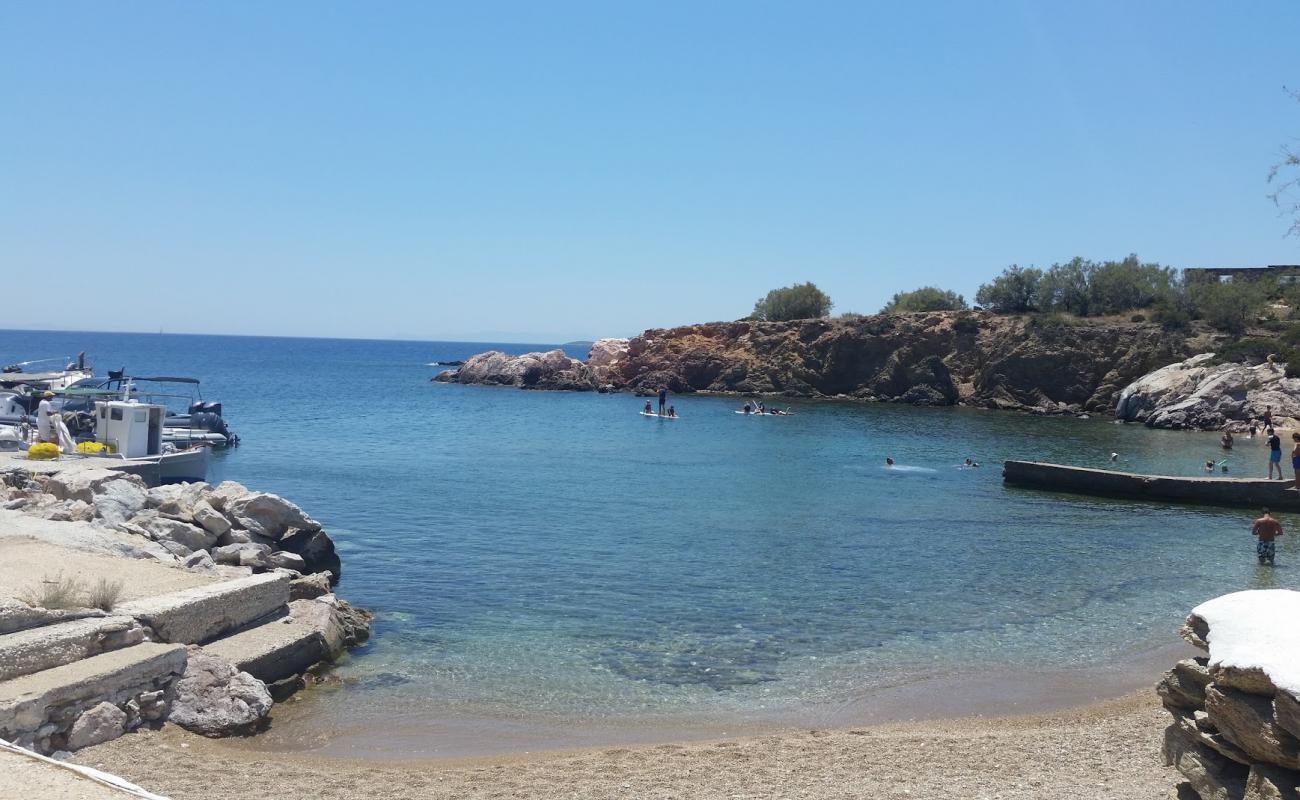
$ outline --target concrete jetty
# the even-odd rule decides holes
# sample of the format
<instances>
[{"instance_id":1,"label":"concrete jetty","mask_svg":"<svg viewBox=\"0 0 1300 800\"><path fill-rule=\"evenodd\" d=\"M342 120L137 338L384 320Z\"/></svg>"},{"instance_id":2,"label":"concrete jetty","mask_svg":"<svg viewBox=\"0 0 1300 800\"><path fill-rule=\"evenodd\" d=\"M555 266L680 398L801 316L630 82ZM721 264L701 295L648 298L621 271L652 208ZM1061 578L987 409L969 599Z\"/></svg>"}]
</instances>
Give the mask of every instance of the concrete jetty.
<instances>
[{"instance_id":1,"label":"concrete jetty","mask_svg":"<svg viewBox=\"0 0 1300 800\"><path fill-rule=\"evenodd\" d=\"M1005 461L1003 473L1004 482L1010 485L1039 489L1096 496L1253 509L1265 507L1276 510L1300 511L1300 496L1290 480L1243 479L1233 478L1160 476L1029 461Z\"/></svg>"}]
</instances>

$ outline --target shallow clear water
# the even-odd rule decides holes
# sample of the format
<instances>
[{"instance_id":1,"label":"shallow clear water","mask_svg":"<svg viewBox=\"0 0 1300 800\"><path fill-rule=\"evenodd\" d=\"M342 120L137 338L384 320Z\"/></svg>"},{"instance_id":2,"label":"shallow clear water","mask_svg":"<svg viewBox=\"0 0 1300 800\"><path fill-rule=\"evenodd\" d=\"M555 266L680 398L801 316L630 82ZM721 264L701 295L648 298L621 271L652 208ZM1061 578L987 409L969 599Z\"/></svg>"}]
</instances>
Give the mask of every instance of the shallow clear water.
<instances>
[{"instance_id":1,"label":"shallow clear water","mask_svg":"<svg viewBox=\"0 0 1300 800\"><path fill-rule=\"evenodd\" d=\"M324 523L344 555L342 596L380 612L372 643L340 670L350 689L296 711L315 731L510 721L751 720L853 701L878 688L924 676L985 669L1034 669L1117 662L1155 643L1168 642L1191 605L1225 591L1300 584L1295 536L1283 538L1276 569L1255 566L1247 513L1086 499L1003 487L998 462L1021 457L1103 467L1114 450L1129 470L1198 475L1205 458L1223 458L1215 436L1011 413L793 401L793 418L746 418L732 413L738 401L677 396L678 421L641 418L638 399L625 395L546 393L430 383L430 361L465 357L484 345L149 335L0 332L0 362L87 350L98 367L199 376L245 443L215 459L212 476L287 495ZM1264 447L1241 438L1228 463L1234 476L1264 475ZM986 466L958 469L967 455ZM887 454L907 469L884 469Z\"/></svg>"}]
</instances>

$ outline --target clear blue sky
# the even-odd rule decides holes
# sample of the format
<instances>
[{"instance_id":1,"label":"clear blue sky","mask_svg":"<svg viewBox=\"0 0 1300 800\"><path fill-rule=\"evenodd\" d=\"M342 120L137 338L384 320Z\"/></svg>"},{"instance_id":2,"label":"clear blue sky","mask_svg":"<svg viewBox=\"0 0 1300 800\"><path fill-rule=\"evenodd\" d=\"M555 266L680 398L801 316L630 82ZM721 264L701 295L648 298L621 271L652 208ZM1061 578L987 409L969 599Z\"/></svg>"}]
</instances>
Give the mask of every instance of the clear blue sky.
<instances>
[{"instance_id":1,"label":"clear blue sky","mask_svg":"<svg viewBox=\"0 0 1300 800\"><path fill-rule=\"evenodd\" d=\"M1008 264L1138 255L1178 267L1300 262L1300 244L1268 199L1265 177L1283 142L1300 135L1300 107L1281 88L1300 86L1300 3L1272 2L633 3L3 2L0 12L0 258L4 268L0 327L543 341L638 333L643 328L742 317L768 288L811 279L833 296L837 311L874 312L896 291L930 283L966 293Z\"/></svg>"}]
</instances>

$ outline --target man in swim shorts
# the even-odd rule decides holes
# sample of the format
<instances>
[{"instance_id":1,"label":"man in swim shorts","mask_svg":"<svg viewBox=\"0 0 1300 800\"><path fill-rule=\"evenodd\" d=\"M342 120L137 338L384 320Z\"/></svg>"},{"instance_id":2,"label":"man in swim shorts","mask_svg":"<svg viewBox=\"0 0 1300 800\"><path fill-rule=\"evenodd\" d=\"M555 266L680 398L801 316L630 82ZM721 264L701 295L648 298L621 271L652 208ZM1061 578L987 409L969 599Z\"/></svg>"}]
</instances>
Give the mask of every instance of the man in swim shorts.
<instances>
[{"instance_id":1,"label":"man in swim shorts","mask_svg":"<svg viewBox=\"0 0 1300 800\"><path fill-rule=\"evenodd\" d=\"M1257 557L1260 564L1273 565L1275 556L1275 538L1283 535L1282 526L1271 514L1268 508L1263 508L1263 515L1254 521L1251 534L1259 538L1256 547Z\"/></svg>"},{"instance_id":2,"label":"man in swim shorts","mask_svg":"<svg viewBox=\"0 0 1300 800\"><path fill-rule=\"evenodd\" d=\"M1269 448L1269 457L1268 478L1272 480L1274 471L1276 469L1278 479L1282 479L1283 475L1281 465L1281 440L1276 434L1273 428L1267 428L1267 444Z\"/></svg>"},{"instance_id":3,"label":"man in swim shorts","mask_svg":"<svg viewBox=\"0 0 1300 800\"><path fill-rule=\"evenodd\" d=\"M661 386L658 392L658 414L662 417L665 413L667 391L666 387Z\"/></svg>"}]
</instances>

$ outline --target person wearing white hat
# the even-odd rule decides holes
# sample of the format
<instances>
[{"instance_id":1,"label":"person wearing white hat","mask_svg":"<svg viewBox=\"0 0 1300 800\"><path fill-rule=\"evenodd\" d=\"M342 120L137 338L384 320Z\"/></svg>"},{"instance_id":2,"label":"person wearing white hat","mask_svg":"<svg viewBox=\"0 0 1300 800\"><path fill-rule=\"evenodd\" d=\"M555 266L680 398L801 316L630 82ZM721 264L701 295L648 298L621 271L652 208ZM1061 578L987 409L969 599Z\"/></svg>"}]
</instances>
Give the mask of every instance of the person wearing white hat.
<instances>
[{"instance_id":1,"label":"person wearing white hat","mask_svg":"<svg viewBox=\"0 0 1300 800\"><path fill-rule=\"evenodd\" d=\"M43 393L43 398L38 405L37 422L38 441L58 444L58 435L54 420L58 413L53 407L51 401L55 396L53 392L48 390Z\"/></svg>"}]
</instances>

